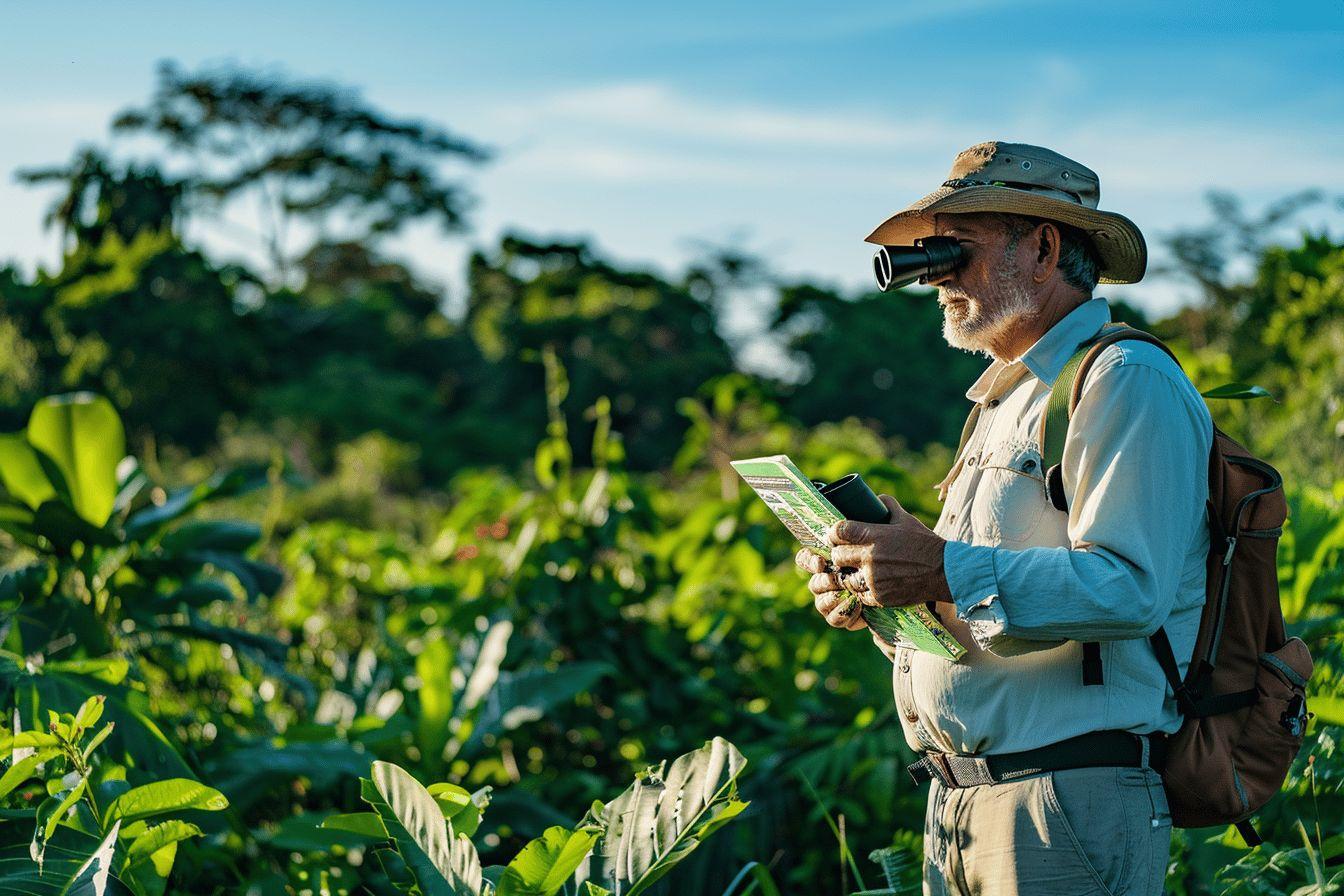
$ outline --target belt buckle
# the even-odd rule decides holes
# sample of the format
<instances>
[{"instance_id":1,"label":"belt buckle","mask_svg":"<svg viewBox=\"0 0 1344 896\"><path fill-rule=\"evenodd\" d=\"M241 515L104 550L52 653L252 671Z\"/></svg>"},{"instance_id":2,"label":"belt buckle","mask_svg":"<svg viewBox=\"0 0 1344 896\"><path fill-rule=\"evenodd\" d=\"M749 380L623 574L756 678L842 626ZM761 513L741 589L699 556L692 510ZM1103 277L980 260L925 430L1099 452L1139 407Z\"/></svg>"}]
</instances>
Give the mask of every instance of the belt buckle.
<instances>
[{"instance_id":1,"label":"belt buckle","mask_svg":"<svg viewBox=\"0 0 1344 896\"><path fill-rule=\"evenodd\" d=\"M945 754L937 752L926 754L935 772L944 786L955 789L963 786L958 783Z\"/></svg>"}]
</instances>

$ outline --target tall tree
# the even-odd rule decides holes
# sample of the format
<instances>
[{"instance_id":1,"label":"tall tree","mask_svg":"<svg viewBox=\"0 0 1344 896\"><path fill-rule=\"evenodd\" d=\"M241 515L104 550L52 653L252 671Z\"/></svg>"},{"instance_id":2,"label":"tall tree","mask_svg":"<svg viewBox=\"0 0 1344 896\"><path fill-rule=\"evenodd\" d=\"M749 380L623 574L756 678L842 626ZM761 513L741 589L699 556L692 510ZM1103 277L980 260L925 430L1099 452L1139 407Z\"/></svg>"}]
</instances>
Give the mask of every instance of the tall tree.
<instances>
[{"instance_id":1,"label":"tall tree","mask_svg":"<svg viewBox=\"0 0 1344 896\"><path fill-rule=\"evenodd\" d=\"M481 438L491 428L500 432L486 441L536 443L546 419L539 357L543 348L551 348L567 370L571 409L589 408L601 395L611 399L613 429L625 437L630 465L640 469L658 468L670 461L689 423L677 410L678 401L708 380L733 370L731 351L717 331L713 307L683 286L647 272L621 269L603 260L585 243L541 243L506 235L495 255L474 254L468 269L469 297L465 326L483 358L492 364L470 389L480 407ZM592 425L570 421L582 453Z\"/></svg>"},{"instance_id":2,"label":"tall tree","mask_svg":"<svg viewBox=\"0 0 1344 896\"><path fill-rule=\"evenodd\" d=\"M63 186L63 191L48 211L45 223L60 229L69 252L78 244L96 245L109 235L114 235L126 243L143 231L170 231L177 217L182 197L182 183L166 178L156 166L116 165L100 150L90 147L81 148L68 165L23 170L18 173L19 181L31 184L55 183Z\"/></svg>"},{"instance_id":3,"label":"tall tree","mask_svg":"<svg viewBox=\"0 0 1344 896\"><path fill-rule=\"evenodd\" d=\"M444 176L441 165L448 161L479 163L490 157L485 148L424 121L398 119L365 102L355 90L322 82L292 81L272 73L213 67L190 74L169 61L160 65L157 89L146 107L124 110L112 124L121 133L152 136L163 140L175 170L184 171L183 185L193 199L221 205L250 195L264 208L259 233L277 273L285 279L294 257L292 224L299 219L318 233L314 242L369 239L396 231L411 221L431 219L450 231L462 229L471 200L465 188Z\"/></svg>"}]
</instances>

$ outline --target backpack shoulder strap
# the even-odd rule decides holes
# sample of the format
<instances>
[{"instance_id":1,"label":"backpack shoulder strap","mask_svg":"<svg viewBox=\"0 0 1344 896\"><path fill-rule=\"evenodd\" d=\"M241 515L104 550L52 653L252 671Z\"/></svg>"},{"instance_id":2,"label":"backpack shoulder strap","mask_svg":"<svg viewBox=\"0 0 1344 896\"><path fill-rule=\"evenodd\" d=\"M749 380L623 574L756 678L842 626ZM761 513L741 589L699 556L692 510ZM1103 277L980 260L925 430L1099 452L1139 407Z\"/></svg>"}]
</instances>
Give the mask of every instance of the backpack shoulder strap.
<instances>
[{"instance_id":1,"label":"backpack shoulder strap","mask_svg":"<svg viewBox=\"0 0 1344 896\"><path fill-rule=\"evenodd\" d=\"M1161 348L1179 364L1179 360L1159 338L1122 322L1107 323L1096 335L1081 344L1062 369L1052 386L1045 413L1042 417L1039 432L1043 467L1046 472L1052 502L1057 509L1067 512L1068 504L1063 493L1062 478L1059 472L1070 419L1080 399L1087 374L1101 352L1110 345L1123 340L1132 340L1148 342Z\"/></svg>"},{"instance_id":2,"label":"backpack shoulder strap","mask_svg":"<svg viewBox=\"0 0 1344 896\"><path fill-rule=\"evenodd\" d=\"M1103 350L1110 345L1123 340L1145 341L1159 346L1179 364L1179 360L1163 342L1153 335L1122 322L1105 324L1097 334L1080 344L1054 381L1040 427L1039 438L1049 498L1056 509L1067 512L1068 504L1063 485L1061 463L1069 422L1080 398L1087 374ZM1096 642L1084 642L1083 647L1083 683L1087 686L1101 685L1104 681L1100 644ZM1171 669L1164 668L1164 672L1176 672L1173 656ZM1161 640L1165 643L1165 632L1159 629ZM1172 687L1176 687L1179 677L1172 679Z\"/></svg>"}]
</instances>

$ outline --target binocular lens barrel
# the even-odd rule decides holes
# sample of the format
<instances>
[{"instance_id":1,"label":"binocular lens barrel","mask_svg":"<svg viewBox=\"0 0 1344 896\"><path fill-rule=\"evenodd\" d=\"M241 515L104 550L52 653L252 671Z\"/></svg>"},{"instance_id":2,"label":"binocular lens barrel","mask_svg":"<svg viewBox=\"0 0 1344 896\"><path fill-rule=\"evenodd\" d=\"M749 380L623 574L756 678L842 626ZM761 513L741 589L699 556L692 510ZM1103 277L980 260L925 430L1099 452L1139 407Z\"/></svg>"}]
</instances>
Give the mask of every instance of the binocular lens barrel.
<instances>
[{"instance_id":1,"label":"binocular lens barrel","mask_svg":"<svg viewBox=\"0 0 1344 896\"><path fill-rule=\"evenodd\" d=\"M875 278L880 289L884 291L900 288L915 282L928 283L928 278L939 276L954 269L964 261L965 251L954 237L927 237L915 241L914 246L882 246L875 252L873 261Z\"/></svg>"}]
</instances>

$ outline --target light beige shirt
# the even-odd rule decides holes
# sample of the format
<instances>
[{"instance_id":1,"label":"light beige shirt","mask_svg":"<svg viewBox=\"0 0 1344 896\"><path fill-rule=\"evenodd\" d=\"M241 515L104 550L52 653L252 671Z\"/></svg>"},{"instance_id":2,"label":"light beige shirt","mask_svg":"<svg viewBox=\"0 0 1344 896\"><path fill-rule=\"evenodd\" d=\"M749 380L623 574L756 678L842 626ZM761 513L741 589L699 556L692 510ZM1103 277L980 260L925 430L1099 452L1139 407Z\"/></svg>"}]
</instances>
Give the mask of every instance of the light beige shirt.
<instances>
[{"instance_id":1,"label":"light beige shirt","mask_svg":"<svg viewBox=\"0 0 1344 896\"><path fill-rule=\"evenodd\" d=\"M1106 299L1094 297L1073 310L1012 363L995 360L965 394L985 407L949 484L935 532L948 540L944 564L957 611L940 614L969 652L955 663L907 647L896 652L894 693L909 746L958 753L998 753L1029 749L1094 730L1176 731L1180 717L1147 637L1164 625L1178 659L1191 656L1204 597L1208 535L1205 508L1213 423L1203 399L1176 363L1155 345L1127 340L1105 348L1092 368L1070 424L1061 466L1070 511L1054 510L1046 492L1038 430L1052 383L1077 346L1111 320ZM1100 641L1105 684L1082 685L1082 641Z\"/></svg>"}]
</instances>

